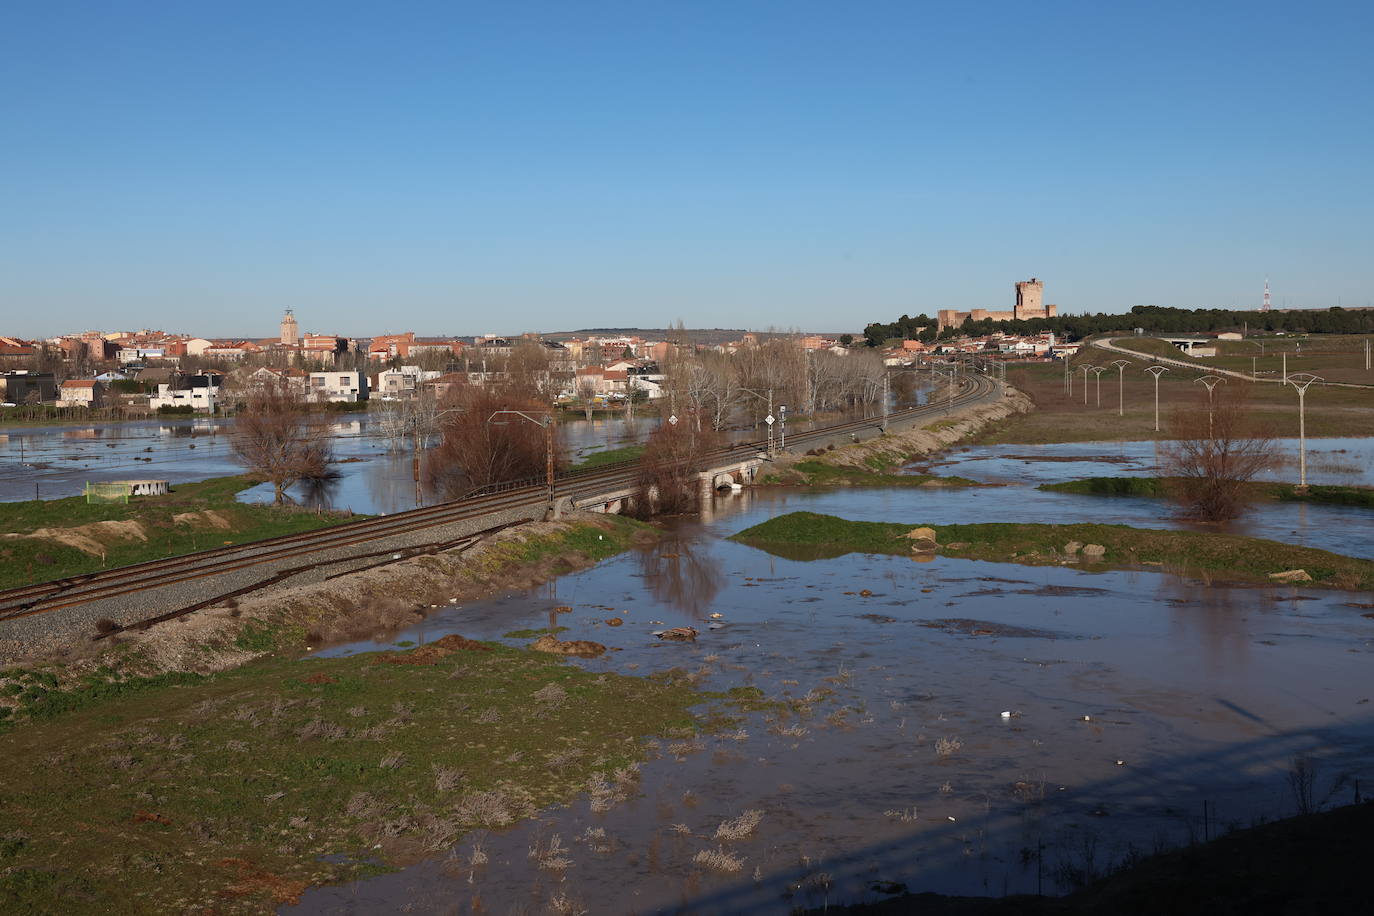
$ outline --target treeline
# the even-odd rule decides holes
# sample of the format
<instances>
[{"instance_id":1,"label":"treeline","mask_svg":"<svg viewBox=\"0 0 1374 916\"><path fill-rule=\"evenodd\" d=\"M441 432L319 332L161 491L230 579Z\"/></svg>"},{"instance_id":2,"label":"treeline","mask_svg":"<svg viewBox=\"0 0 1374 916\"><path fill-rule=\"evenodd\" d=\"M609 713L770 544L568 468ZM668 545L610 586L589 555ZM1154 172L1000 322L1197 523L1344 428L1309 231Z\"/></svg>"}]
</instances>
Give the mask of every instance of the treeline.
<instances>
[{"instance_id":1,"label":"treeline","mask_svg":"<svg viewBox=\"0 0 1374 916\"><path fill-rule=\"evenodd\" d=\"M1248 327L1249 333L1292 333L1357 334L1374 332L1374 311L1341 309L1280 312L1239 311L1218 309L1186 309L1139 304L1125 314L1098 314L1006 321L966 321L937 333L935 320L925 315L903 316L891 323L870 323L863 332L868 346L880 346L892 339L917 339L927 342L959 336L980 336L1000 331L1005 334L1024 335L1052 332L1059 338L1071 341L1097 334L1119 332L1128 333L1139 327L1150 334L1179 334L1236 330Z\"/></svg>"}]
</instances>

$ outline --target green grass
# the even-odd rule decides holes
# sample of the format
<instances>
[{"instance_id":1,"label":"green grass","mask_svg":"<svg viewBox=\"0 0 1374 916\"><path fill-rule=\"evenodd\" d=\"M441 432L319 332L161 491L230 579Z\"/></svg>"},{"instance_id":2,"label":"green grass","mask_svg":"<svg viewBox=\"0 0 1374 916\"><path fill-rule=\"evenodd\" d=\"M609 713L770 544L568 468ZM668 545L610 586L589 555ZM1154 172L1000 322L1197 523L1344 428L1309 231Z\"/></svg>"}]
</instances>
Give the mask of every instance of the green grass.
<instances>
[{"instance_id":1,"label":"green grass","mask_svg":"<svg viewBox=\"0 0 1374 916\"><path fill-rule=\"evenodd\" d=\"M5 503L0 503L0 532L23 534L42 528L68 528L104 521L136 521L142 525L148 540L107 538L104 558L48 539L0 539L0 589L221 546L225 541L239 543L320 528L343 521L341 516L285 507L237 503L236 494L257 482L247 476L233 476L177 485L167 496L131 498L128 503L86 503L84 497ZM173 515L212 509L230 521L232 529L220 529L201 523L192 526L174 524Z\"/></svg>"},{"instance_id":2,"label":"green grass","mask_svg":"<svg viewBox=\"0 0 1374 916\"><path fill-rule=\"evenodd\" d=\"M531 639L546 635L554 635L568 630L568 627L558 626L556 627L548 627L533 629L524 629L514 630L503 634L503 638L514 639Z\"/></svg>"},{"instance_id":3,"label":"green grass","mask_svg":"<svg viewBox=\"0 0 1374 916\"><path fill-rule=\"evenodd\" d=\"M6 776L0 783L0 911L8 913L144 913L188 911L212 901L217 912L261 912L290 899L310 884L347 880L422 854L437 854L484 821L473 802L481 792L516 820L579 795L596 773L607 777L644 756L644 736L692 731L697 723L688 709L703 698L685 686L611 674L591 673L551 656L493 645L490 652L458 651L427 664L381 663L424 659L425 646L407 653L298 661L272 658L220 674L98 684L41 698L45 715L0 736ZM638 794L631 778L623 792Z\"/></svg>"},{"instance_id":4,"label":"green grass","mask_svg":"<svg viewBox=\"0 0 1374 916\"><path fill-rule=\"evenodd\" d=\"M611 464L638 460L644 452L644 445L632 445L619 448L595 452L585 456L578 462L572 466L572 470L579 470L593 468Z\"/></svg>"},{"instance_id":5,"label":"green grass","mask_svg":"<svg viewBox=\"0 0 1374 916\"><path fill-rule=\"evenodd\" d=\"M1105 546L1106 554L1100 561L1084 565L1092 569L1127 568L1149 565L1185 575L1219 574L1238 580L1266 581L1267 574L1302 568L1314 579L1313 585L1347 589L1374 589L1374 562L1315 549L1260 539L1216 533L1146 529L1117 525L1083 524L1062 525L985 523L935 526L940 555L1028 565L1058 565L1067 559L1062 549L1069 541ZM731 539L792 559L814 559L853 553L910 555L912 543L903 536L919 524L861 522L808 512L796 512L779 516L734 535Z\"/></svg>"},{"instance_id":6,"label":"green grass","mask_svg":"<svg viewBox=\"0 0 1374 916\"><path fill-rule=\"evenodd\" d=\"M1370 508L1374 508L1374 488L1365 487L1322 485L1309 485L1306 493L1301 493L1294 484L1270 482L1253 482L1246 485L1246 491L1254 500L1295 501ZM1040 485L1037 489L1045 491L1098 496L1126 496L1152 498L1167 498L1171 478L1141 477L1094 477L1058 483Z\"/></svg>"},{"instance_id":7,"label":"green grass","mask_svg":"<svg viewBox=\"0 0 1374 916\"><path fill-rule=\"evenodd\" d=\"M908 487L931 486L964 487L979 486L976 481L960 477L944 477L927 474L901 474L889 472L893 465L883 456L873 455L866 462L872 470L846 465L833 465L821 460L810 459L799 461L790 466L787 473L764 478L763 482L820 487Z\"/></svg>"}]
</instances>

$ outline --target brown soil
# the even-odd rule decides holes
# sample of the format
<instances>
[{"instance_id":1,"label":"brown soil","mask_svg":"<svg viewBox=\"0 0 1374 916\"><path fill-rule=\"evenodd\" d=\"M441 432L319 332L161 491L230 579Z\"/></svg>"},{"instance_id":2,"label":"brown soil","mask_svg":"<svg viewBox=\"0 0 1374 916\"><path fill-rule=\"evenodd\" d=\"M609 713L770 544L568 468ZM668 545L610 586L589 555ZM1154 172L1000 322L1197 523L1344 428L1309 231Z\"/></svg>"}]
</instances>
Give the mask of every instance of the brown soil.
<instances>
[{"instance_id":1,"label":"brown soil","mask_svg":"<svg viewBox=\"0 0 1374 916\"><path fill-rule=\"evenodd\" d=\"M241 858L226 858L214 863L220 867L236 871L236 878L221 890L220 895L227 898L234 898L255 895L264 895L272 899L274 903L295 905L309 884L304 881L292 880L276 875Z\"/></svg>"},{"instance_id":2,"label":"brown soil","mask_svg":"<svg viewBox=\"0 0 1374 916\"><path fill-rule=\"evenodd\" d=\"M134 540L147 541L147 534L139 522L131 520L122 521L110 520L66 528L40 528L25 534L4 534L5 539L22 538L47 540L69 546L93 556L102 556L105 552L105 547L108 543L124 540Z\"/></svg>"},{"instance_id":3,"label":"brown soil","mask_svg":"<svg viewBox=\"0 0 1374 916\"><path fill-rule=\"evenodd\" d=\"M555 654L582 657L596 657L605 653L606 649L604 645L595 642L583 640L561 641L551 634L545 634L529 646L531 650Z\"/></svg>"}]
</instances>

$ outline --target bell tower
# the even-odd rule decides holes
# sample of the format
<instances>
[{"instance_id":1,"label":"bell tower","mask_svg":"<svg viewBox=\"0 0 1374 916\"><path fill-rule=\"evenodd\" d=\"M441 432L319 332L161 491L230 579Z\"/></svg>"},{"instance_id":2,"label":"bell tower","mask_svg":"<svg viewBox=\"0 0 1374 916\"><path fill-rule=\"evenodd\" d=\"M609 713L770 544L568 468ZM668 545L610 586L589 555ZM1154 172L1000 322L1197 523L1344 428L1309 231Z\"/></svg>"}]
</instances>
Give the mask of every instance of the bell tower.
<instances>
[{"instance_id":1,"label":"bell tower","mask_svg":"<svg viewBox=\"0 0 1374 916\"><path fill-rule=\"evenodd\" d=\"M285 310L285 314L280 323L280 342L285 345L290 345L294 346L300 342L299 328L292 309L289 308Z\"/></svg>"}]
</instances>

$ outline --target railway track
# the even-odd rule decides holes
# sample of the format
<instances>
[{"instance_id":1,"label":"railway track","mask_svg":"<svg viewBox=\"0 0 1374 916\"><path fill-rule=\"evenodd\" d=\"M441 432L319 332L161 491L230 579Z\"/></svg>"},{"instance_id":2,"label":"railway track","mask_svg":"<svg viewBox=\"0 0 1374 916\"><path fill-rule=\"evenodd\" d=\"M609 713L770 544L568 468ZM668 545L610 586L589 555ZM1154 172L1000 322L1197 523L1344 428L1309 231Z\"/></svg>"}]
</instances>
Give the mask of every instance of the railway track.
<instances>
[{"instance_id":1,"label":"railway track","mask_svg":"<svg viewBox=\"0 0 1374 916\"><path fill-rule=\"evenodd\" d=\"M237 545L228 545L147 562L27 585L0 591L0 623L148 590L335 550L340 550L478 518L506 510L547 505L547 483L543 480L528 480L477 491L462 499L384 516L353 521L316 530ZM632 461L587 470L564 472L555 479L555 496L578 498L623 489L634 484L637 463ZM966 375L957 395L947 402L892 414L888 421L901 423L942 414L948 409L984 400L996 392L996 384L981 375ZM879 418L868 418L795 433L788 437L789 450L805 448L848 432L871 431L880 424ZM726 446L709 454L706 461L724 465L764 450L765 442L749 441ZM383 551L328 561L339 564L389 552Z\"/></svg>"}]
</instances>

